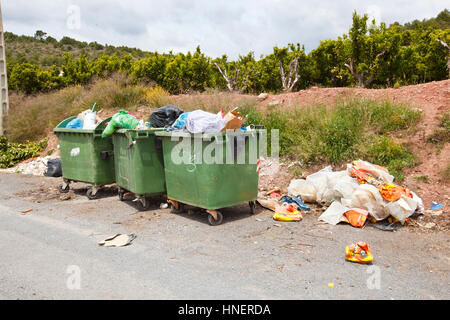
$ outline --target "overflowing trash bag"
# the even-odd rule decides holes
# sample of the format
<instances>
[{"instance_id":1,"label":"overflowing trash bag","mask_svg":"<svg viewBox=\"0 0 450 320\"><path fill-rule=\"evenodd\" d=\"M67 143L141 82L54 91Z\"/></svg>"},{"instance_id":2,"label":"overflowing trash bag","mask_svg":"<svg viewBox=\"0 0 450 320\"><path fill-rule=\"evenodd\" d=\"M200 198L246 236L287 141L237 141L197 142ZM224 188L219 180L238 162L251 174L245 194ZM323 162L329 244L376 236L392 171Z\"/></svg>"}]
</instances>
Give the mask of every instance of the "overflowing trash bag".
<instances>
[{"instance_id":1,"label":"overflowing trash bag","mask_svg":"<svg viewBox=\"0 0 450 320\"><path fill-rule=\"evenodd\" d=\"M149 121L152 126L153 127L158 128L162 128L170 126L178 119L181 114L184 112L175 106L171 105L167 105L157 109L150 115L149 120Z\"/></svg>"},{"instance_id":2,"label":"overflowing trash bag","mask_svg":"<svg viewBox=\"0 0 450 320\"><path fill-rule=\"evenodd\" d=\"M186 126L186 122L187 118L190 113L191 112L185 112L184 114L183 112L171 126L174 128L179 129L184 129Z\"/></svg>"},{"instance_id":3,"label":"overflowing trash bag","mask_svg":"<svg viewBox=\"0 0 450 320\"><path fill-rule=\"evenodd\" d=\"M102 133L102 138L104 138L110 136L114 133L116 129L120 128L129 129L134 129L138 126L139 122L139 120L134 116L130 114L126 111L124 110L120 110L119 112L113 115L110 121Z\"/></svg>"},{"instance_id":4,"label":"overflowing trash bag","mask_svg":"<svg viewBox=\"0 0 450 320\"><path fill-rule=\"evenodd\" d=\"M47 162L47 170L44 174L44 176L51 177L61 177L62 175L62 170L61 159L59 158L55 158L57 159L49 159Z\"/></svg>"},{"instance_id":5,"label":"overflowing trash bag","mask_svg":"<svg viewBox=\"0 0 450 320\"><path fill-rule=\"evenodd\" d=\"M95 102L91 109L88 109L78 114L76 118L70 121L66 126L66 128L73 129L80 129L91 130L95 128L98 123L102 121L97 115L97 114L94 110L96 106Z\"/></svg>"},{"instance_id":6,"label":"overflowing trash bag","mask_svg":"<svg viewBox=\"0 0 450 320\"><path fill-rule=\"evenodd\" d=\"M213 133L220 132L225 127L226 121L222 112L215 114L201 110L197 110L190 112L187 118L186 123L186 128L189 132L194 133Z\"/></svg>"},{"instance_id":7,"label":"overflowing trash bag","mask_svg":"<svg viewBox=\"0 0 450 320\"><path fill-rule=\"evenodd\" d=\"M82 129L83 127L83 121L79 118L77 117L69 122L66 126L66 128L75 129Z\"/></svg>"}]
</instances>

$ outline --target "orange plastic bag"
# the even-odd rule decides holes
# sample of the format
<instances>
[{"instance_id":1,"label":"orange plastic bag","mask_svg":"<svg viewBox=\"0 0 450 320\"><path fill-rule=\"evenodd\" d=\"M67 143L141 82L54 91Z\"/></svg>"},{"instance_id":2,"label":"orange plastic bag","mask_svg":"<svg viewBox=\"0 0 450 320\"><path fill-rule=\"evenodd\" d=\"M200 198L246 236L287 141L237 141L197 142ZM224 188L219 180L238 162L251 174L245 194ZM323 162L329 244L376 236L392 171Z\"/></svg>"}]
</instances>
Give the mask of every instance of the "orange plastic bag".
<instances>
[{"instance_id":1,"label":"orange plastic bag","mask_svg":"<svg viewBox=\"0 0 450 320\"><path fill-rule=\"evenodd\" d=\"M355 208L344 213L345 220L353 226L356 227L362 228L364 225L367 219L368 215L368 211L363 209Z\"/></svg>"},{"instance_id":2,"label":"orange plastic bag","mask_svg":"<svg viewBox=\"0 0 450 320\"><path fill-rule=\"evenodd\" d=\"M386 168L376 165L360 160L352 162L352 166L350 170L350 175L355 178L357 178L358 182L362 184L369 183L377 185L380 183L377 179L381 179L384 174L388 174L388 170Z\"/></svg>"},{"instance_id":3,"label":"orange plastic bag","mask_svg":"<svg viewBox=\"0 0 450 320\"><path fill-rule=\"evenodd\" d=\"M345 256L346 260L353 262L366 264L367 263L371 263L373 260L373 256L368 244L364 242L360 241L360 242L346 246Z\"/></svg>"},{"instance_id":4,"label":"orange plastic bag","mask_svg":"<svg viewBox=\"0 0 450 320\"><path fill-rule=\"evenodd\" d=\"M404 195L410 198L413 198L413 196L409 189L406 189L400 186L386 183L387 184L380 185L378 188L380 193L383 197L386 200L390 202L396 201L400 199L402 195Z\"/></svg>"}]
</instances>

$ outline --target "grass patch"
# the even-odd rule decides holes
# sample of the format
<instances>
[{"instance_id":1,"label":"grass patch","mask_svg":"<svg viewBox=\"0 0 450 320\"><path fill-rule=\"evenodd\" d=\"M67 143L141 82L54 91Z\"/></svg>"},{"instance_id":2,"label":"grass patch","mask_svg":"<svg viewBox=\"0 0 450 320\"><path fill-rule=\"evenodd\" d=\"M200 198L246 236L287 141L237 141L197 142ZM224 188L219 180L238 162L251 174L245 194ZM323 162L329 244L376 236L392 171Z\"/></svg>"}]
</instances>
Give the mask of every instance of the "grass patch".
<instances>
[{"instance_id":1,"label":"grass patch","mask_svg":"<svg viewBox=\"0 0 450 320\"><path fill-rule=\"evenodd\" d=\"M432 182L431 181L430 178L426 175L423 175L419 176L415 176L414 179L419 182L423 182L428 184Z\"/></svg>"},{"instance_id":2,"label":"grass patch","mask_svg":"<svg viewBox=\"0 0 450 320\"><path fill-rule=\"evenodd\" d=\"M444 182L450 182L450 162L448 162L446 168L440 172L442 179L443 177Z\"/></svg>"},{"instance_id":3,"label":"grass patch","mask_svg":"<svg viewBox=\"0 0 450 320\"><path fill-rule=\"evenodd\" d=\"M329 163L338 164L360 158L387 167L398 181L402 181L404 177L402 173L404 168L412 167L418 163L417 159L411 152L407 146L398 144L389 136L402 131L413 130L415 125L420 120L420 111L407 106L368 100L341 100L333 107L321 105L304 108L293 108L285 111L280 105L275 107L269 112L265 113L252 106L240 111L249 114L249 123L265 125L270 139L270 130L275 129L279 130L279 137L280 155L301 160L304 164Z\"/></svg>"},{"instance_id":4,"label":"grass patch","mask_svg":"<svg viewBox=\"0 0 450 320\"><path fill-rule=\"evenodd\" d=\"M446 143L450 142L450 113L448 112L443 114L440 120L439 126L435 129L432 135L428 136L426 140L431 143L437 144L441 146Z\"/></svg>"}]
</instances>

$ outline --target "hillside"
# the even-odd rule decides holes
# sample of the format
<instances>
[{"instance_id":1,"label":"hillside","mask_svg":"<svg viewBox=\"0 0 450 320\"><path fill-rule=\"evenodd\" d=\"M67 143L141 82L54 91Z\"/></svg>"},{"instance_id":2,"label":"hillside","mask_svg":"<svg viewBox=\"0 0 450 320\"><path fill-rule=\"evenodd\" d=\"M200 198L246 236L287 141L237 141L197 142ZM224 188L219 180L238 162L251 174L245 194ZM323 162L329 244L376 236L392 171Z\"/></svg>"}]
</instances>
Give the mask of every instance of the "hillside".
<instances>
[{"instance_id":1,"label":"hillside","mask_svg":"<svg viewBox=\"0 0 450 320\"><path fill-rule=\"evenodd\" d=\"M18 63L27 62L45 67L49 67L53 65L60 67L64 61L63 57L65 53L71 54L75 57L82 55L86 55L90 61L94 60L102 55L111 55L116 54L120 57L124 57L128 54L135 58L143 58L147 53L137 48L132 48L124 46L115 47L107 44L103 45L96 42L89 43L81 41L68 37L64 37L59 41L50 36L46 36L46 33L38 30L34 37L23 35L19 35L9 32L4 33L7 62L9 68Z\"/></svg>"}]
</instances>

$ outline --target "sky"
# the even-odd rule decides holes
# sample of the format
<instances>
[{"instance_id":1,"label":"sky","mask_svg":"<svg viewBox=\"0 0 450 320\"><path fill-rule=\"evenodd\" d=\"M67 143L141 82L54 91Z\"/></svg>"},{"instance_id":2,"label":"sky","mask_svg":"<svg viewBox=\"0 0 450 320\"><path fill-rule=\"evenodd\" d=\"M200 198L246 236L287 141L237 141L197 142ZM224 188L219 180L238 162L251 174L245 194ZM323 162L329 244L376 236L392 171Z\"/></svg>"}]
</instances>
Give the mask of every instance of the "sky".
<instances>
[{"instance_id":1,"label":"sky","mask_svg":"<svg viewBox=\"0 0 450 320\"><path fill-rule=\"evenodd\" d=\"M122 45L139 48L146 51L185 53L194 51L199 44L203 53L214 58L226 53L232 60L253 50L256 57L271 53L274 46L285 46L289 43L304 43L307 53L316 48L323 39L335 39L348 31L352 21L352 14L354 10L361 14L366 13L378 21L383 21L388 25L396 21L403 23L418 19L434 17L445 8L450 9L450 0L339 0L225 0L78 0L1 0L4 30L18 34L33 35L36 30L42 30L58 40L67 35L78 40L118 46Z\"/></svg>"}]
</instances>

